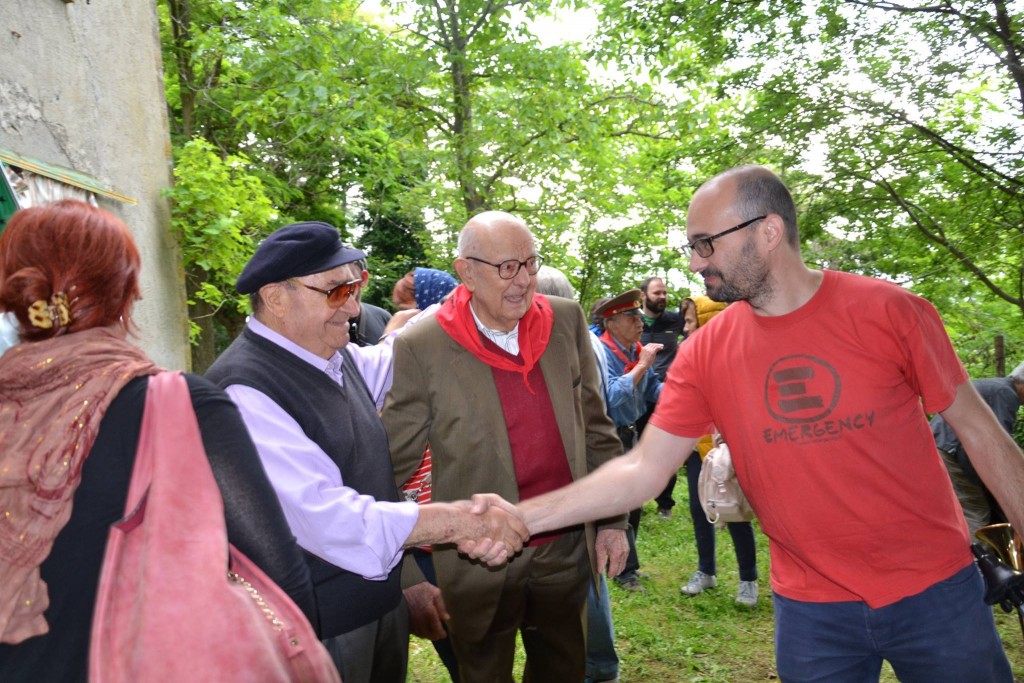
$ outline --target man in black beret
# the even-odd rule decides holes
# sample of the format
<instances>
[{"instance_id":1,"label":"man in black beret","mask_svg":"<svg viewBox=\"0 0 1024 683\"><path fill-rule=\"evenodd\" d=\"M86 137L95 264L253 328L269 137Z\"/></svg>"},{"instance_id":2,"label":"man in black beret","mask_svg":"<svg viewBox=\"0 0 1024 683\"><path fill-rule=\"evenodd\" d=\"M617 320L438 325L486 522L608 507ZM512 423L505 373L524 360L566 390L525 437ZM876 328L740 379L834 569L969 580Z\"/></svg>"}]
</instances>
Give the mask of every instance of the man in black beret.
<instances>
[{"instance_id":1,"label":"man in black beret","mask_svg":"<svg viewBox=\"0 0 1024 683\"><path fill-rule=\"evenodd\" d=\"M358 311L356 297L362 285L362 251L343 245L335 228L319 221L287 225L263 240L237 280L237 291L251 296L253 313L242 333L211 367L206 376L223 387L237 404L299 545L304 549L317 594L321 633L346 683L405 681L409 624L397 570L406 547L454 542L475 558L498 565L520 549L527 535L518 520L504 512L473 514L469 504L400 502L393 479L387 440L377 411L391 382L391 344L361 347L349 344L349 321ZM442 615L446 615L438 590L426 584L409 589L426 593Z\"/></svg>"}]
</instances>

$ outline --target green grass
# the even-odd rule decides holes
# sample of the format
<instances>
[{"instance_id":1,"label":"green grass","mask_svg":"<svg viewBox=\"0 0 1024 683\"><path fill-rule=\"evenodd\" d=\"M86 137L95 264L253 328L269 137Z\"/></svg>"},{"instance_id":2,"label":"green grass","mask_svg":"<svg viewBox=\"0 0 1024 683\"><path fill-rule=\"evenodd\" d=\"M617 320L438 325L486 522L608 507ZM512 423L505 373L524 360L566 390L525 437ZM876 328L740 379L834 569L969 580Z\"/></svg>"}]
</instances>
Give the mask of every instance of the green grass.
<instances>
[{"instance_id":1,"label":"green grass","mask_svg":"<svg viewBox=\"0 0 1024 683\"><path fill-rule=\"evenodd\" d=\"M693 598L681 595L679 589L696 567L696 553L685 495L685 478L681 477L675 496L678 502L671 520L659 519L652 502L647 504L637 544L643 571L650 574L645 593L628 593L610 584L622 683L749 683L778 680L774 665L771 593L768 583L768 541L758 530L756 535L761 596L758 606L751 610L733 603L739 579L734 552L727 530L717 532L718 587ZM450 680L428 641L412 638L408 681L415 683L440 683ZM1015 616L995 609L997 623L1017 681L1024 681L1024 636ZM883 670L881 681L897 681L887 665ZM520 648L515 676L521 678L522 653Z\"/></svg>"}]
</instances>

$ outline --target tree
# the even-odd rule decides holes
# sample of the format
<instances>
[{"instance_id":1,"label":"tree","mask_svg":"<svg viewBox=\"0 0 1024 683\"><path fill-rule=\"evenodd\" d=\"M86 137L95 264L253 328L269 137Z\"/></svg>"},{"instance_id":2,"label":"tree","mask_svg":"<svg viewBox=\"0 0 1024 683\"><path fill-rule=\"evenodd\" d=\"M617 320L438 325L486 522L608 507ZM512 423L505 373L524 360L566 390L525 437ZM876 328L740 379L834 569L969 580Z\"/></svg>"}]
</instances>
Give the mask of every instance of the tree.
<instances>
[{"instance_id":1,"label":"tree","mask_svg":"<svg viewBox=\"0 0 1024 683\"><path fill-rule=\"evenodd\" d=\"M239 330L248 304L235 294L234 284L244 264L255 249L257 239L275 216L271 203L264 193L261 181L246 171L247 159L232 155L223 160L207 141L197 138L179 148L174 170L175 184L166 194L172 201L172 226L181 247L190 312L191 338L194 345L192 357L193 371L204 372L216 358L216 317L232 339Z\"/></svg>"},{"instance_id":2,"label":"tree","mask_svg":"<svg viewBox=\"0 0 1024 683\"><path fill-rule=\"evenodd\" d=\"M594 77L582 47L571 43L543 47L530 29L529 22L569 3L480 0L392 1L391 6L408 19L400 24L409 37L403 45L408 62L424 64L423 81L396 102L417 122L429 144L428 175L418 194L420 212L432 215L430 235L421 240L436 261L450 263L455 231L473 214L484 209L502 209L525 216L538 235L550 262L581 281L593 280L584 270L589 248L577 235L611 230L625 246L639 243L654 251L664 244L664 227L637 220L631 213L638 203L637 185L644 182L636 164L639 150L648 142L670 136L664 119L665 105L650 85L625 77L616 81ZM602 265L617 290L631 269L632 253L622 249L607 255Z\"/></svg>"},{"instance_id":3,"label":"tree","mask_svg":"<svg viewBox=\"0 0 1024 683\"><path fill-rule=\"evenodd\" d=\"M549 261L587 284L587 292L611 292L645 275L653 254L657 263L670 263L662 214L642 206L646 148L672 137L668 108L660 93L634 74L592 74L587 51L573 43L544 47L530 31L528 21L565 4L477 0L396 2L409 18L404 28L382 25L360 14L356 1L301 0L163 0L168 95L177 147L194 134L208 141L222 158L244 154L248 172L259 179L278 216L266 229L293 219L324 219L339 227L345 237L368 247L374 280L368 299L383 302L391 280L415 264L450 268L456 231L472 213L489 207L522 214L536 231ZM590 255L606 234L609 243L631 247L603 253L598 278ZM202 225L187 228L201 235Z\"/></svg>"},{"instance_id":4,"label":"tree","mask_svg":"<svg viewBox=\"0 0 1024 683\"><path fill-rule=\"evenodd\" d=\"M407 172L395 160L399 155L392 144L386 94L376 93L365 74L388 50L382 35L356 16L354 2L252 0L244 4L222 0L162 0L160 5L166 82L176 160L177 184L173 191L175 228L185 244L200 247L186 257L195 348L193 366L205 369L226 337L217 330L236 331L240 317L234 294L234 276L251 254L258 239L279 225L296 220L325 220L340 228L346 240L354 237L350 230L356 210L349 207L349 197L362 186L385 187ZM238 239L209 239L212 232L224 237L226 225ZM243 230L235 225L238 220L248 221ZM204 155L204 163L194 163L197 154Z\"/></svg>"},{"instance_id":5,"label":"tree","mask_svg":"<svg viewBox=\"0 0 1024 683\"><path fill-rule=\"evenodd\" d=\"M826 0L810 5L797 1L702 3L689 0L652 4L610 1L603 17L614 33L621 30L639 53L654 61L661 76L676 83L699 81L720 101L742 98L750 102L733 134L751 161L765 148L801 200L807 254L839 268L889 277L932 299L943 313L965 359L991 357L982 350L996 333L1023 342L1020 321L1024 311L1024 202L1020 135L1024 128L1024 71L1021 67L1020 9L1000 0L924 3ZM977 347L977 333L959 323L960 308L988 331L988 341Z\"/></svg>"}]
</instances>

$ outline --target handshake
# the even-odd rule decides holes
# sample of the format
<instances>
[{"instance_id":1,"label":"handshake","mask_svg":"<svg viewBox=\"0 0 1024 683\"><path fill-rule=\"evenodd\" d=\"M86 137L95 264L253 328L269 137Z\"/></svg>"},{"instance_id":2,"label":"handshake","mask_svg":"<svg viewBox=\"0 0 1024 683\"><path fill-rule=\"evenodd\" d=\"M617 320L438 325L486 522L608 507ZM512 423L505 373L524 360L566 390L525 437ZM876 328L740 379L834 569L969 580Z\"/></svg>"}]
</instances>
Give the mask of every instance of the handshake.
<instances>
[{"instance_id":1,"label":"handshake","mask_svg":"<svg viewBox=\"0 0 1024 683\"><path fill-rule=\"evenodd\" d=\"M455 544L459 552L472 560L494 567L507 563L521 550L531 533L523 510L494 493L475 494L471 500L425 504L420 506L418 520L404 547L440 544ZM442 623L448 618L439 589L425 581L404 590L409 605L412 633L431 639L444 638L445 632ZM628 552L628 542L624 529L607 527L598 530L594 546L598 569L610 576L618 575L623 570ZM534 499L527 503L528 514L538 515L538 501ZM531 517L531 521L540 526L544 523Z\"/></svg>"},{"instance_id":2,"label":"handshake","mask_svg":"<svg viewBox=\"0 0 1024 683\"><path fill-rule=\"evenodd\" d=\"M496 494L477 494L469 501L459 501L451 504L461 511L461 528L456 529L454 541L459 552L473 559L490 566L499 566L507 562L522 549L523 545L529 538L530 534L522 514L515 506Z\"/></svg>"},{"instance_id":3,"label":"handshake","mask_svg":"<svg viewBox=\"0 0 1024 683\"><path fill-rule=\"evenodd\" d=\"M420 506L418 522L404 545L408 547L441 544L455 544L459 552L466 556L489 566L499 566L511 560L521 549L531 534L524 511L495 493L475 494L471 500L443 503L433 502ZM623 528L603 528L598 530L595 542L595 551L598 568L613 577L623 570L628 550L628 542ZM530 512L536 515L537 507L531 500L527 506L533 505Z\"/></svg>"},{"instance_id":4,"label":"handshake","mask_svg":"<svg viewBox=\"0 0 1024 683\"><path fill-rule=\"evenodd\" d=\"M499 566L511 560L520 550L531 534L524 510L493 493L474 495L470 501L461 501L451 504L460 510L465 521L462 530L452 542L456 543L458 551L470 558L491 566ZM628 543L625 530L621 528L603 528L598 530L594 547L597 565L601 572L607 571L609 576L615 576L623 571L628 553Z\"/></svg>"},{"instance_id":5,"label":"handshake","mask_svg":"<svg viewBox=\"0 0 1024 683\"><path fill-rule=\"evenodd\" d=\"M472 499L453 502L433 502L420 506L418 521L404 544L405 548L427 545L455 544L460 553L491 566L499 566L507 562L520 551L530 534L521 512L512 504L495 494L476 494Z\"/></svg>"}]
</instances>

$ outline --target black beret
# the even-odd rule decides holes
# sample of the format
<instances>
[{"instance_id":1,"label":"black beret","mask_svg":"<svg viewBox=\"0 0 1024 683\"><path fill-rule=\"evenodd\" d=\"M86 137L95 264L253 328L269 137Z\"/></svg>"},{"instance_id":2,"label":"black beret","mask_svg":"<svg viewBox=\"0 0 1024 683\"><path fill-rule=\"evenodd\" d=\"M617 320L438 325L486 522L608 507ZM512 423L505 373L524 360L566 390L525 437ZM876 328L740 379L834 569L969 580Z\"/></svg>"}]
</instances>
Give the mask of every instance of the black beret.
<instances>
[{"instance_id":1,"label":"black beret","mask_svg":"<svg viewBox=\"0 0 1024 683\"><path fill-rule=\"evenodd\" d=\"M637 289L632 289L607 301L603 304L595 311L595 315L605 319L617 314L642 308L641 294L641 290Z\"/></svg>"},{"instance_id":2,"label":"black beret","mask_svg":"<svg viewBox=\"0 0 1024 683\"><path fill-rule=\"evenodd\" d=\"M303 222L284 226L274 232L262 241L236 281L236 288L240 294L250 294L259 290L264 285L306 275L323 272L365 258L364 251L342 245L337 228L323 222Z\"/></svg>"}]
</instances>

